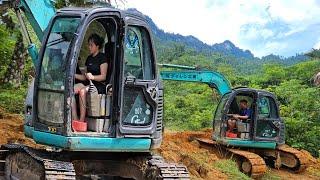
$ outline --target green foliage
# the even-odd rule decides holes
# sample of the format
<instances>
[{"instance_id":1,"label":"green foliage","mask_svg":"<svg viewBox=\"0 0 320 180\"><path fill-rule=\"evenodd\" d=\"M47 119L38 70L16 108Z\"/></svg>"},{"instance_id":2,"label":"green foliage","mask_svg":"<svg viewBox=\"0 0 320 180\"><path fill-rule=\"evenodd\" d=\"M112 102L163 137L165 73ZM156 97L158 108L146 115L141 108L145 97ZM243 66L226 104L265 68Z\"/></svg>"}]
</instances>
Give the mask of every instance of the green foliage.
<instances>
[{"instance_id":1,"label":"green foliage","mask_svg":"<svg viewBox=\"0 0 320 180\"><path fill-rule=\"evenodd\" d=\"M221 160L217 161L214 163L214 167L218 169L226 174L227 174L230 179L243 180L248 180L252 179L250 178L243 173L239 171L238 167L236 162L230 159L225 159L227 160Z\"/></svg>"},{"instance_id":2,"label":"green foliage","mask_svg":"<svg viewBox=\"0 0 320 180\"><path fill-rule=\"evenodd\" d=\"M165 126L177 130L188 130L186 129L198 130L202 128L209 127L211 126L213 114L218 97L214 97L218 95L213 91L206 85L202 84L191 83L171 82L165 82L164 87L165 85L165 120Z\"/></svg>"},{"instance_id":3,"label":"green foliage","mask_svg":"<svg viewBox=\"0 0 320 180\"><path fill-rule=\"evenodd\" d=\"M263 175L261 179L264 180L281 180L281 177L280 177L274 173L273 173L269 168L266 173Z\"/></svg>"},{"instance_id":4,"label":"green foliage","mask_svg":"<svg viewBox=\"0 0 320 180\"><path fill-rule=\"evenodd\" d=\"M303 85L302 81L296 79L281 83L280 86L273 88L273 90L277 95L281 103L281 116L285 119L287 131L287 143L295 147L302 148L309 150L313 155L318 155L320 139L320 124L319 120L320 114L320 102L319 98L320 96L320 92L318 88L312 87L308 87L307 85Z\"/></svg>"},{"instance_id":5,"label":"green foliage","mask_svg":"<svg viewBox=\"0 0 320 180\"><path fill-rule=\"evenodd\" d=\"M314 49L310 52L306 53L306 55L312 58L320 58L320 49Z\"/></svg>"},{"instance_id":6,"label":"green foliage","mask_svg":"<svg viewBox=\"0 0 320 180\"><path fill-rule=\"evenodd\" d=\"M15 113L22 113L24 109L24 106L26 94L26 87L15 88L11 87L0 86L0 107L8 112Z\"/></svg>"},{"instance_id":7,"label":"green foliage","mask_svg":"<svg viewBox=\"0 0 320 180\"><path fill-rule=\"evenodd\" d=\"M15 37L6 29L5 25L1 24L0 27L0 66L0 77L3 77L7 70L8 65L9 65L14 48L15 44Z\"/></svg>"}]
</instances>

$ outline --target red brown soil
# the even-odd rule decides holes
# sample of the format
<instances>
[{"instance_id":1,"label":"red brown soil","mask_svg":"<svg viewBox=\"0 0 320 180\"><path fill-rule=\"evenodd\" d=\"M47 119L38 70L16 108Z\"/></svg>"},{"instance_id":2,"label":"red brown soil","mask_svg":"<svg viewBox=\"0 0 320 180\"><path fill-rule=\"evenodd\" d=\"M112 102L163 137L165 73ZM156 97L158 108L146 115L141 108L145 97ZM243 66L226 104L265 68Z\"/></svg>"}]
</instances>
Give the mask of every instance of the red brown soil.
<instances>
[{"instance_id":1,"label":"red brown soil","mask_svg":"<svg viewBox=\"0 0 320 180\"><path fill-rule=\"evenodd\" d=\"M23 131L23 118L21 115L13 114L6 113L5 111L0 108L0 144L15 143L20 143L35 147L36 143L31 139L25 137Z\"/></svg>"},{"instance_id":2,"label":"red brown soil","mask_svg":"<svg viewBox=\"0 0 320 180\"><path fill-rule=\"evenodd\" d=\"M213 163L220 159L214 154L205 149L200 148L199 143L194 138L210 138L212 130L208 129L203 131L197 132L192 131L176 132L170 132L166 131L164 136L164 140L162 144L160 149L158 150L161 155L168 161L174 162L181 163L187 166L193 180L194 179L228 179L228 176L218 170L214 169Z\"/></svg>"},{"instance_id":3,"label":"red brown soil","mask_svg":"<svg viewBox=\"0 0 320 180\"><path fill-rule=\"evenodd\" d=\"M200 147L196 140L194 140L195 137L200 138L211 138L211 129L201 131L197 132L191 131L177 132L165 131L164 140L158 152L168 161L180 163L187 166L192 179L228 179L228 176L222 172L214 168L214 163L220 159L215 153ZM31 139L25 137L23 131L23 118L21 115L11 114L7 113L0 109L0 144L13 143L22 143L36 148L40 148L44 146L38 145ZM278 176L282 179L292 179L290 180L299 179L320 179L320 159L314 159L307 151L303 151L312 163L305 173L297 174L280 169L281 170L272 169L270 174Z\"/></svg>"},{"instance_id":4,"label":"red brown soil","mask_svg":"<svg viewBox=\"0 0 320 180\"><path fill-rule=\"evenodd\" d=\"M164 140L161 147L158 151L166 160L174 162L181 163L187 166L190 173L192 179L228 179L228 176L222 172L214 168L214 163L220 159L217 155L218 152L214 151L210 151L201 147L194 139L197 138L211 138L212 129L208 129L201 131L197 132L193 131L175 132L166 131L164 136ZM298 174L293 172L288 171L284 169L270 169L269 172L272 176L277 176L283 179L299 180L316 179L320 179L320 159L316 159L310 155L307 151L302 150L306 158L308 158L311 163L310 167L304 172ZM265 179L269 179L267 176Z\"/></svg>"}]
</instances>

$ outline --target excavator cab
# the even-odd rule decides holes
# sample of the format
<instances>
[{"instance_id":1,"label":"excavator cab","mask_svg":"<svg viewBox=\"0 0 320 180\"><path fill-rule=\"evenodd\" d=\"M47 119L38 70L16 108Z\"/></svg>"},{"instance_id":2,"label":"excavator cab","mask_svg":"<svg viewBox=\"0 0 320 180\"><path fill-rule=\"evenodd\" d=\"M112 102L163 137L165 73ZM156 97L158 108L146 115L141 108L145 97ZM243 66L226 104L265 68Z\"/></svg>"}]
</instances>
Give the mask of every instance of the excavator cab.
<instances>
[{"instance_id":1,"label":"excavator cab","mask_svg":"<svg viewBox=\"0 0 320 180\"><path fill-rule=\"evenodd\" d=\"M31 138L38 144L47 145L40 149L34 148L20 144L6 144L0 146L0 173L5 172L6 179L135 179L190 179L186 166L173 163L166 163L162 157L150 152L159 147L162 141L163 89L157 73L156 60L151 34L146 18L140 13L112 8L110 4L88 8L73 7L61 9L56 12L53 4L46 1L22 1L6 1L14 8L25 35L29 42L30 52L34 52L32 57L37 73L27 96L24 130L25 135ZM78 100L74 88L77 84L75 77L77 73L85 73L86 61L89 54L88 47L88 38L94 33L105 39L100 51L106 54L108 68L106 78L102 82L104 91L90 91L88 103L77 103L78 107L73 104ZM39 54L31 42L21 17L21 11L25 14L42 43ZM86 117L87 126L80 131L74 129L74 112L80 106L84 106L87 112Z\"/></svg>"},{"instance_id":2,"label":"excavator cab","mask_svg":"<svg viewBox=\"0 0 320 180\"><path fill-rule=\"evenodd\" d=\"M133 12L123 11L106 7L88 9L76 8L66 8L59 10L52 19L44 36L43 44L39 54L39 64L37 70L37 76L35 80L33 105L27 109L33 116L25 124L25 134L31 137L38 143L64 149L76 150L123 151L140 151L145 152L160 145L162 137L162 86L156 72L156 60L149 28L145 19L142 15ZM101 51L109 58L108 71L105 83L106 93L97 95L100 98L94 98L90 104L83 104L87 110L86 120L88 124L88 130L84 132L74 131L72 127L72 104L77 100L74 89L77 66L81 68L85 67L85 61L88 54L88 38L93 32L104 38L104 46ZM98 107L95 114L93 112L93 106Z\"/></svg>"},{"instance_id":3,"label":"excavator cab","mask_svg":"<svg viewBox=\"0 0 320 180\"><path fill-rule=\"evenodd\" d=\"M228 93L224 94L220 101L215 113L214 120L214 128L213 139L228 145L243 147L252 147L269 148L274 149L277 144L284 144L284 122L280 117L278 104L275 97L272 93L265 91L246 88L237 88ZM240 103L243 99L247 102L247 106L250 110L251 114L248 119L237 120L236 125L235 136L231 137L227 136L228 130L228 120L232 119L232 114L240 114Z\"/></svg>"}]
</instances>

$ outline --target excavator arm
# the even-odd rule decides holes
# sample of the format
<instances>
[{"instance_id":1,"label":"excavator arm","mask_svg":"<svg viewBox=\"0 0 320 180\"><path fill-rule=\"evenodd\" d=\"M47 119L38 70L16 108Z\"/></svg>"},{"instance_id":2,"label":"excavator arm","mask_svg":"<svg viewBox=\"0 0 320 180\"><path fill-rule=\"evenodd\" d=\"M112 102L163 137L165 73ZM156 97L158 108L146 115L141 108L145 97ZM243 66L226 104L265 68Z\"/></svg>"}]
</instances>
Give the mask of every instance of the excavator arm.
<instances>
[{"instance_id":1,"label":"excavator arm","mask_svg":"<svg viewBox=\"0 0 320 180\"><path fill-rule=\"evenodd\" d=\"M217 72L204 70L195 70L198 68L194 67L185 66L166 64L160 64L160 66L165 67L175 68L182 69L190 69L187 71L161 71L160 74L162 79L165 80L183 81L188 82L197 82L204 83L208 85L212 88L213 88L217 89L220 94L223 95L227 93L231 92L232 89L230 84L228 80L221 74Z\"/></svg>"},{"instance_id":2,"label":"excavator arm","mask_svg":"<svg viewBox=\"0 0 320 180\"><path fill-rule=\"evenodd\" d=\"M54 1L50 0L36 0L38 1L32 0L0 0L0 6L2 6L1 9L10 8L14 9L16 11L20 11L24 13L27 19L31 25L37 36L40 41L42 41L43 36L46 29L49 23L51 18L54 16L56 11L54 5ZM19 19L19 23L21 23L20 21Z\"/></svg>"},{"instance_id":3,"label":"excavator arm","mask_svg":"<svg viewBox=\"0 0 320 180\"><path fill-rule=\"evenodd\" d=\"M0 0L0 10L5 10L9 8L14 10L18 19L22 33L28 43L28 52L32 59L35 66L36 67L38 59L38 51L36 47L32 42L28 31L22 16L21 12L23 12L25 16L31 25L37 36L40 41L42 41L44 34L45 30L46 30L51 18L55 15L55 11L54 2L50 0L36 0L38 1L32 0Z\"/></svg>"}]
</instances>

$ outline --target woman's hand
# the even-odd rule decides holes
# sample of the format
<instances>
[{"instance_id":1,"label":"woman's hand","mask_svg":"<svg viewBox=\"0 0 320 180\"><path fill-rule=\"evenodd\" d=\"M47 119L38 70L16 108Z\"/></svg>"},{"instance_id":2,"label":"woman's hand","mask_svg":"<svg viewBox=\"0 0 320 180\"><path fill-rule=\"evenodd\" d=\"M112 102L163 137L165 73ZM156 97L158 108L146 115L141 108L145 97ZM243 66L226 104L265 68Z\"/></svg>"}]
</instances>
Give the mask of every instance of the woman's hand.
<instances>
[{"instance_id":1,"label":"woman's hand","mask_svg":"<svg viewBox=\"0 0 320 180\"><path fill-rule=\"evenodd\" d=\"M241 117L237 114L235 114L234 113L233 118L238 119Z\"/></svg>"},{"instance_id":2,"label":"woman's hand","mask_svg":"<svg viewBox=\"0 0 320 180\"><path fill-rule=\"evenodd\" d=\"M93 77L92 73L86 73L85 75L88 80L94 80L94 75Z\"/></svg>"}]
</instances>

